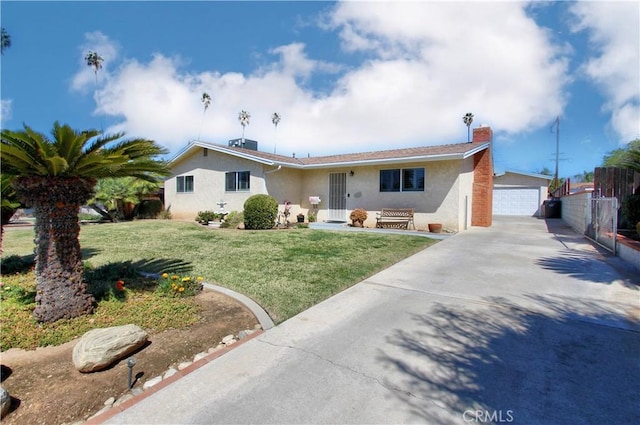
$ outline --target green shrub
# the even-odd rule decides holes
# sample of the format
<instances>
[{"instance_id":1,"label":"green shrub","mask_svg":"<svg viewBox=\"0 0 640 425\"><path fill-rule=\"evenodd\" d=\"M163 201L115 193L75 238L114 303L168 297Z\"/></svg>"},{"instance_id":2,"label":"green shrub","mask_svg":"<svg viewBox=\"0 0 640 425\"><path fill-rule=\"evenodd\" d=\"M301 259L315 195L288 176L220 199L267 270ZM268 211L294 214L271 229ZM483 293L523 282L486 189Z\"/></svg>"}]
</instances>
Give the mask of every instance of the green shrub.
<instances>
[{"instance_id":1,"label":"green shrub","mask_svg":"<svg viewBox=\"0 0 640 425\"><path fill-rule=\"evenodd\" d=\"M153 219L157 218L161 211L163 207L162 202L158 199L146 199L141 201L137 208L137 218L146 219Z\"/></svg>"},{"instance_id":2,"label":"green shrub","mask_svg":"<svg viewBox=\"0 0 640 425\"><path fill-rule=\"evenodd\" d=\"M635 193L637 194L630 195L623 199L621 207L622 214L626 222L628 227L632 227L636 223L640 222L640 193Z\"/></svg>"},{"instance_id":3,"label":"green shrub","mask_svg":"<svg viewBox=\"0 0 640 425\"><path fill-rule=\"evenodd\" d=\"M202 211L198 212L198 215L197 215L195 220L201 224L207 225L209 221L213 221L219 216L214 211L206 210L207 211Z\"/></svg>"},{"instance_id":4,"label":"green shrub","mask_svg":"<svg viewBox=\"0 0 640 425\"><path fill-rule=\"evenodd\" d=\"M244 222L244 216L242 212L232 211L225 218L224 222L222 222L220 227L223 228L230 228L234 229L238 227L239 224Z\"/></svg>"},{"instance_id":5,"label":"green shrub","mask_svg":"<svg viewBox=\"0 0 640 425\"><path fill-rule=\"evenodd\" d=\"M272 196L261 194L250 196L244 203L244 223L246 229L259 230L271 229L274 227L278 209L278 202Z\"/></svg>"},{"instance_id":6,"label":"green shrub","mask_svg":"<svg viewBox=\"0 0 640 425\"><path fill-rule=\"evenodd\" d=\"M308 222L315 222L316 220L316 216L313 212L309 212L308 215Z\"/></svg>"}]
</instances>

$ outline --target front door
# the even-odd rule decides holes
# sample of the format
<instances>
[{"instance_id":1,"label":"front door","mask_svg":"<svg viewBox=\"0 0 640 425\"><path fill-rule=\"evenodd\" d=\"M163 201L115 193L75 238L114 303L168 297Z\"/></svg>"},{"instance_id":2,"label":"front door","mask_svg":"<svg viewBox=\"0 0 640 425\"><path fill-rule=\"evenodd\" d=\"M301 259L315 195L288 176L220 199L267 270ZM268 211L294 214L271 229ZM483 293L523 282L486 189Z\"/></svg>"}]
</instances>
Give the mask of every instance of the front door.
<instances>
[{"instance_id":1,"label":"front door","mask_svg":"<svg viewBox=\"0 0 640 425\"><path fill-rule=\"evenodd\" d=\"M328 216L328 221L338 221L342 222L346 221L346 173L329 173L329 193Z\"/></svg>"}]
</instances>

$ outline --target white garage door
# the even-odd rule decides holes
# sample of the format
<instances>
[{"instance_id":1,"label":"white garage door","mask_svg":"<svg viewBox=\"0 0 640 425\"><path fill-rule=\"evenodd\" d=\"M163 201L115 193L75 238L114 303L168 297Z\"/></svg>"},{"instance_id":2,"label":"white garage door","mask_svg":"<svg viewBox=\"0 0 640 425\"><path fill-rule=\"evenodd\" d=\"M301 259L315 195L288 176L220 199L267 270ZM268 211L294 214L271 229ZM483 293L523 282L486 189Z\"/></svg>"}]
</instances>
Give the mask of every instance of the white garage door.
<instances>
[{"instance_id":1,"label":"white garage door","mask_svg":"<svg viewBox=\"0 0 640 425\"><path fill-rule=\"evenodd\" d=\"M539 188L528 188L519 187L515 188L494 188L493 195L493 215L521 215L532 216L537 215L539 207Z\"/></svg>"}]
</instances>

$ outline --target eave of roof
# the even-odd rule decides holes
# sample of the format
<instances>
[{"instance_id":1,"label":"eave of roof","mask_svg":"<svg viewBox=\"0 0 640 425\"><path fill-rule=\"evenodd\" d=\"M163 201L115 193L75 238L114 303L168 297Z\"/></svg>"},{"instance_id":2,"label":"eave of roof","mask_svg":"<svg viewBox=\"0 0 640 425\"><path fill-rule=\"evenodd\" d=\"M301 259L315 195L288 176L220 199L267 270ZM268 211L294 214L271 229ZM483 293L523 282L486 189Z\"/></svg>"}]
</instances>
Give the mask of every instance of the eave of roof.
<instances>
[{"instance_id":1,"label":"eave of roof","mask_svg":"<svg viewBox=\"0 0 640 425\"><path fill-rule=\"evenodd\" d=\"M295 158L237 147L229 147L217 144L199 141L192 141L171 159L170 163L178 162L195 147L206 148L215 151L271 166L280 165L284 167L309 169L326 168L332 168L340 166L357 166L414 162L453 160L459 160L468 158L489 147L490 143L480 143L474 144L468 143L421 147L337 155Z\"/></svg>"},{"instance_id":2,"label":"eave of roof","mask_svg":"<svg viewBox=\"0 0 640 425\"><path fill-rule=\"evenodd\" d=\"M531 177L549 180L553 180L554 177L548 175L536 173L525 172L508 169L505 170L505 171L501 173L497 173L496 176L500 177L508 173L513 174L521 175Z\"/></svg>"}]
</instances>

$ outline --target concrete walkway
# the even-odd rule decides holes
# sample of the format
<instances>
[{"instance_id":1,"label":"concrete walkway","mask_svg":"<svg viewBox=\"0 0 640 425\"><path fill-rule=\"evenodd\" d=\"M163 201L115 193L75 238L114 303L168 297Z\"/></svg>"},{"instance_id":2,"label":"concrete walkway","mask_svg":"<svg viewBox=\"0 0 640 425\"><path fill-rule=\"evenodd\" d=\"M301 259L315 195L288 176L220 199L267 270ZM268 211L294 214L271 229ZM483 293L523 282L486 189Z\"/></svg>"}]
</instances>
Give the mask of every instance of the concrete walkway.
<instances>
[{"instance_id":1,"label":"concrete walkway","mask_svg":"<svg viewBox=\"0 0 640 425\"><path fill-rule=\"evenodd\" d=\"M640 343L638 275L618 259L598 251L559 220L540 220L533 218L498 218L491 229L474 228L444 240L246 342L105 421L110 424L243 424L395 423L462 424L487 422L529 424L640 423Z\"/></svg>"}]
</instances>

